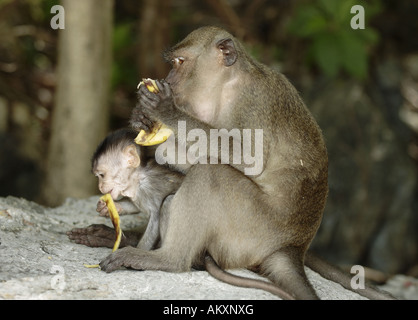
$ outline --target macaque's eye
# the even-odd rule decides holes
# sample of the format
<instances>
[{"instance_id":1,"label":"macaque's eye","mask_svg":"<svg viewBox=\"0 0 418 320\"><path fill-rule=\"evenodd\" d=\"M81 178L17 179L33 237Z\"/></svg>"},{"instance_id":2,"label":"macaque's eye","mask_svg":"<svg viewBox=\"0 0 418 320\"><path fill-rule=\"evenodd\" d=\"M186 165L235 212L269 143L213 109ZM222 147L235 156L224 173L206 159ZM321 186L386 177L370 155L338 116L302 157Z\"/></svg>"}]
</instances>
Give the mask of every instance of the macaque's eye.
<instances>
[{"instance_id":1,"label":"macaque's eye","mask_svg":"<svg viewBox=\"0 0 418 320\"><path fill-rule=\"evenodd\" d=\"M105 175L104 173L98 173L95 175L99 178L103 179Z\"/></svg>"},{"instance_id":2,"label":"macaque's eye","mask_svg":"<svg viewBox=\"0 0 418 320\"><path fill-rule=\"evenodd\" d=\"M172 58L171 62L173 66L178 66L182 65L185 59L181 57L177 57L173 59Z\"/></svg>"}]
</instances>

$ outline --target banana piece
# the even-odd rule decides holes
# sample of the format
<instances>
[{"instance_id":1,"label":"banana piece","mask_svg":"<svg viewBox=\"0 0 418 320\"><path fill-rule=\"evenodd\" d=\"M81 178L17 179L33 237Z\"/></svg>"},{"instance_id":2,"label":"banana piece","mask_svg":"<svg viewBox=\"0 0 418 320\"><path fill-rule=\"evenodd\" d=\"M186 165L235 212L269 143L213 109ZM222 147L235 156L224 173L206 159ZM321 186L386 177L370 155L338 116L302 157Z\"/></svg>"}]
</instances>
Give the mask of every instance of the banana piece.
<instances>
[{"instance_id":1,"label":"banana piece","mask_svg":"<svg viewBox=\"0 0 418 320\"><path fill-rule=\"evenodd\" d=\"M119 247L121 241L122 235L122 231L120 227L120 217L116 208L113 200L110 194L108 193L101 197L100 200L104 201L105 202L109 212L111 220L116 232L117 236L112 252L116 251ZM87 268L100 268L100 265L97 264L93 265L83 264Z\"/></svg>"},{"instance_id":2,"label":"banana piece","mask_svg":"<svg viewBox=\"0 0 418 320\"><path fill-rule=\"evenodd\" d=\"M104 201L107 205L111 220L116 232L117 238L113 247L112 252L116 251L118 248L120 244L122 235L122 231L120 227L120 219L119 215L112 198L110 194L108 193L101 197L100 200Z\"/></svg>"},{"instance_id":3,"label":"banana piece","mask_svg":"<svg viewBox=\"0 0 418 320\"><path fill-rule=\"evenodd\" d=\"M150 133L143 130L141 130L135 139L136 143L143 146L150 146L162 143L166 141L171 134L173 134L172 130L160 122L156 122ZM148 90L153 93L158 93L159 90L156 84L155 80L148 78L142 80L137 87L138 89L141 85L145 85Z\"/></svg>"},{"instance_id":4,"label":"banana piece","mask_svg":"<svg viewBox=\"0 0 418 320\"><path fill-rule=\"evenodd\" d=\"M151 146L165 142L168 138L169 136L173 134L173 131L163 124L159 122L156 122L151 132L149 133L148 133L143 130L141 130L137 136L134 141L138 144L144 146Z\"/></svg>"},{"instance_id":5,"label":"banana piece","mask_svg":"<svg viewBox=\"0 0 418 320\"><path fill-rule=\"evenodd\" d=\"M153 93L158 93L159 91L159 90L156 84L155 80L148 78L143 78L141 82L137 85L137 88L138 90L141 85L145 85L150 92Z\"/></svg>"},{"instance_id":6,"label":"banana piece","mask_svg":"<svg viewBox=\"0 0 418 320\"><path fill-rule=\"evenodd\" d=\"M83 263L84 267L89 268L100 268L100 265L98 264L92 265L84 264Z\"/></svg>"}]
</instances>

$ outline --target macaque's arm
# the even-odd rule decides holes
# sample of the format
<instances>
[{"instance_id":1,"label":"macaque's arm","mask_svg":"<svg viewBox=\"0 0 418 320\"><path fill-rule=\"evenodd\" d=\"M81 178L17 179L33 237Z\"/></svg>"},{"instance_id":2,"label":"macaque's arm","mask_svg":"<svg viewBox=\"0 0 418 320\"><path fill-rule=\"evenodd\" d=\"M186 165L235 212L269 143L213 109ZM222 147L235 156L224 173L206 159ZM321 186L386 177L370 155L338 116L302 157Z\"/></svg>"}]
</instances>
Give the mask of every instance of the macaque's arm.
<instances>
[{"instance_id":1,"label":"macaque's arm","mask_svg":"<svg viewBox=\"0 0 418 320\"><path fill-rule=\"evenodd\" d=\"M118 210L118 211L120 215L133 214L139 213L140 210L136 207L132 201L126 198L123 199L118 201L115 201L115 205L119 205L120 206L120 210Z\"/></svg>"},{"instance_id":2,"label":"macaque's arm","mask_svg":"<svg viewBox=\"0 0 418 320\"><path fill-rule=\"evenodd\" d=\"M211 130L214 129L211 125L198 119L179 109L175 104L171 90L167 82L155 80L160 92L156 94L148 91L145 86L141 86L138 91L139 99L138 104L133 111L131 118L131 125L135 128L140 128L142 120L139 114L145 114L150 118L154 119L163 123L173 131L179 144L185 146L186 150L196 142L192 139L188 140L188 133L193 129L203 130L207 138L211 137ZM223 143L218 143L216 151L212 147L208 140L206 152L207 158L213 158L214 163L227 163L242 172L247 168L254 166L253 162L247 164L243 157L252 155L243 153L247 151L242 147L243 139L243 130L237 128L230 131L225 129L216 131L222 141L228 141L231 137L233 141L224 146ZM255 148L263 146L262 136L257 146L254 141L255 137L251 138L249 152L261 153ZM238 153L234 153L234 149L238 147ZM255 136L255 131L250 133ZM258 160L263 162L262 158ZM258 171L256 174L262 173Z\"/></svg>"},{"instance_id":3,"label":"macaque's arm","mask_svg":"<svg viewBox=\"0 0 418 320\"><path fill-rule=\"evenodd\" d=\"M160 225L159 224L159 210L157 209L158 210L153 210L150 214L150 218L145 232L140 241L139 242L137 247L144 250L152 250L158 242L159 238Z\"/></svg>"},{"instance_id":4,"label":"macaque's arm","mask_svg":"<svg viewBox=\"0 0 418 320\"><path fill-rule=\"evenodd\" d=\"M115 205L116 208L120 216L121 215L132 214L139 213L139 210L130 199L123 199L118 201L114 201ZM99 200L97 204L97 206L96 211L99 212L100 216L109 217L109 214L108 209L105 202L101 200Z\"/></svg>"},{"instance_id":5,"label":"macaque's arm","mask_svg":"<svg viewBox=\"0 0 418 320\"><path fill-rule=\"evenodd\" d=\"M102 224L93 224L88 227L84 228L75 228L67 232L69 239L75 241L75 243L82 244L91 247L104 247L113 248L114 246L116 236L115 235L115 229ZM130 231L124 231L123 235L121 240L120 247L131 246L136 246L142 234L142 233L135 230Z\"/></svg>"}]
</instances>

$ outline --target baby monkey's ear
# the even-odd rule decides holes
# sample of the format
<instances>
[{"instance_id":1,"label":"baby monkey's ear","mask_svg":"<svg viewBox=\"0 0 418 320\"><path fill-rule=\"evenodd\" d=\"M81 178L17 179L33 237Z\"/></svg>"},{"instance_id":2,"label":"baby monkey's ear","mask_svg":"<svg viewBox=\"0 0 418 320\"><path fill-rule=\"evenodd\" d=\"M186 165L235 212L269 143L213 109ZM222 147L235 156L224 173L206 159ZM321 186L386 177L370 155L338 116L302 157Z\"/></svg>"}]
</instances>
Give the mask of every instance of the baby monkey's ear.
<instances>
[{"instance_id":1,"label":"baby monkey's ear","mask_svg":"<svg viewBox=\"0 0 418 320\"><path fill-rule=\"evenodd\" d=\"M126 167L137 168L141 163L140 157L139 157L136 146L132 144L133 145L129 145L123 149L123 156Z\"/></svg>"}]
</instances>

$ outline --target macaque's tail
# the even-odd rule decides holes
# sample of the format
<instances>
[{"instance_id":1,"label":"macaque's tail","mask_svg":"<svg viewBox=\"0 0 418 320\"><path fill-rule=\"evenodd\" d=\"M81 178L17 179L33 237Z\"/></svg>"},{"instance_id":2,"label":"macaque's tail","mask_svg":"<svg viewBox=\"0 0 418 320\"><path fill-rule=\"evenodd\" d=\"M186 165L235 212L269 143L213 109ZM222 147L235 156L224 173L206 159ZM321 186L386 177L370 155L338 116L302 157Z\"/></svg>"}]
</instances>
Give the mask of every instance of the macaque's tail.
<instances>
[{"instance_id":1,"label":"macaque's tail","mask_svg":"<svg viewBox=\"0 0 418 320\"><path fill-rule=\"evenodd\" d=\"M341 284L345 288L349 290L357 293L367 298L374 300L397 300L393 296L386 292L382 291L375 287L371 285L365 285L365 289L353 289L351 285L351 277L336 267L317 257L311 253L307 251L305 258L305 265L314 271L318 273L323 277L331 281Z\"/></svg>"},{"instance_id":2,"label":"macaque's tail","mask_svg":"<svg viewBox=\"0 0 418 320\"><path fill-rule=\"evenodd\" d=\"M283 290L271 283L265 281L247 278L231 274L221 269L216 263L213 258L206 254L205 261L205 265L207 272L215 278L223 282L240 287L260 289L271 293L285 300L294 300L295 298Z\"/></svg>"}]
</instances>

